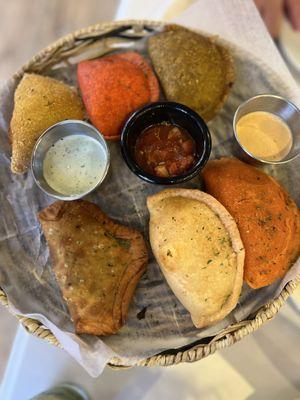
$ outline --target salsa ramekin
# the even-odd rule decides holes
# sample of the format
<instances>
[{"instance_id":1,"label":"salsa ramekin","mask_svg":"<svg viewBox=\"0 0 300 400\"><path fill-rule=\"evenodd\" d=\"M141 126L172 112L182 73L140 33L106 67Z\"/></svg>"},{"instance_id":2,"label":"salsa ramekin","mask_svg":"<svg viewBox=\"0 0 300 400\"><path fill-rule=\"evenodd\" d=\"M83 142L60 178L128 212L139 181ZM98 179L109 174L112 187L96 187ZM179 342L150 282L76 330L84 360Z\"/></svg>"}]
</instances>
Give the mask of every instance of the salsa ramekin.
<instances>
[{"instance_id":1,"label":"salsa ramekin","mask_svg":"<svg viewBox=\"0 0 300 400\"><path fill-rule=\"evenodd\" d=\"M145 181L150 183L164 185L169 185L181 183L189 180L196 176L205 165L209 158L211 151L211 136L208 127L204 121L195 111L184 105L173 102L155 102L147 105L138 110L131 115L127 121L122 131L121 138L121 149L124 160L132 172ZM140 134L147 128L153 125L161 123L168 123L176 125L183 128L189 133L196 143L196 162L188 171L180 175L168 177L160 177L150 174L142 169L136 162L134 156L134 150L136 141Z\"/></svg>"}]
</instances>

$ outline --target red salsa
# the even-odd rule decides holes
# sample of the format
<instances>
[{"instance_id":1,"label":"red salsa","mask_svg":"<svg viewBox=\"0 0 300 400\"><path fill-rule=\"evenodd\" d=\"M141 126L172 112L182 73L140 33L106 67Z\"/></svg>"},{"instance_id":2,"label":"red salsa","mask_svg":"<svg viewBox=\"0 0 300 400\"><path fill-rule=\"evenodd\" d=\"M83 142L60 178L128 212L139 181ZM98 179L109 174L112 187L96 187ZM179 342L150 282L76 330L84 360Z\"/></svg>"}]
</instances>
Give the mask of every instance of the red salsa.
<instances>
[{"instance_id":1,"label":"red salsa","mask_svg":"<svg viewBox=\"0 0 300 400\"><path fill-rule=\"evenodd\" d=\"M145 172L158 177L174 177L185 173L196 163L196 143L189 133L185 129L180 126L162 123L148 127L141 133L136 142L134 152L136 162Z\"/></svg>"}]
</instances>

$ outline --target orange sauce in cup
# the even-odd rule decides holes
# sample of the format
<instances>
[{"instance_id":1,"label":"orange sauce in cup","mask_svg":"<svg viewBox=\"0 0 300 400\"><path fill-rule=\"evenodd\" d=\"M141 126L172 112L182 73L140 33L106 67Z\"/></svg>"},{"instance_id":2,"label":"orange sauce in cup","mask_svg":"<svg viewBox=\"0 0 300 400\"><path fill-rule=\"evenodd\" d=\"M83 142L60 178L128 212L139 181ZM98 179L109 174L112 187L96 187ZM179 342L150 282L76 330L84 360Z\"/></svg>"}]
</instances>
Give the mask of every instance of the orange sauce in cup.
<instances>
[{"instance_id":1,"label":"orange sauce in cup","mask_svg":"<svg viewBox=\"0 0 300 400\"><path fill-rule=\"evenodd\" d=\"M255 157L268 161L280 161L290 152L292 145L292 134L290 129L286 123L277 115L267 112L263 112L257 111L245 115L236 123L236 132L239 142L243 148Z\"/></svg>"}]
</instances>

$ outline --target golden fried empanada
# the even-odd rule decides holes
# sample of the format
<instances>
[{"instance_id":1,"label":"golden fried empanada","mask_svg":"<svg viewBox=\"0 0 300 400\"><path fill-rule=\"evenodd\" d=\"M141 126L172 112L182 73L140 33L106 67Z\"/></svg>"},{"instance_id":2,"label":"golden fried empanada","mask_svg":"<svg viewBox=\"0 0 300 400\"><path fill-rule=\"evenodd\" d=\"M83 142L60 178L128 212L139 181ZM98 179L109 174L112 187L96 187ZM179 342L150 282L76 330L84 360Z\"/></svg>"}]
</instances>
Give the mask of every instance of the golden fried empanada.
<instances>
[{"instance_id":1,"label":"golden fried empanada","mask_svg":"<svg viewBox=\"0 0 300 400\"><path fill-rule=\"evenodd\" d=\"M58 122L68 119L83 119L84 115L82 102L76 92L69 86L55 79L35 74L25 74L19 84L15 92L14 99L14 108L12 118L10 124L10 130L12 146L12 151L11 170L15 173L22 173L26 172L29 166L33 149L37 140L44 131L52 125Z\"/></svg>"},{"instance_id":2,"label":"golden fried empanada","mask_svg":"<svg viewBox=\"0 0 300 400\"><path fill-rule=\"evenodd\" d=\"M146 267L147 261L147 253L144 239L139 232L131 228L118 224L106 216L96 205L86 201L77 200L68 202L58 201L48 207L38 214L50 251L53 268L64 298L67 303L77 333L85 333L97 335L105 335L117 332L124 323L135 288Z\"/></svg>"}]
</instances>

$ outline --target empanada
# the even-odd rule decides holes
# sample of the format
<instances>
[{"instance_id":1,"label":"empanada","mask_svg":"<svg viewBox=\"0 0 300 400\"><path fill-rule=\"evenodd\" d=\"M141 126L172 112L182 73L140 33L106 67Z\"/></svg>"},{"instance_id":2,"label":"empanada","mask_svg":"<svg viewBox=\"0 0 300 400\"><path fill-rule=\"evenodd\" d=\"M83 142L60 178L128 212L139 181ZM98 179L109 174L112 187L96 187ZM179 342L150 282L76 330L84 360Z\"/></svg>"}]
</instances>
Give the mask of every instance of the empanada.
<instances>
[{"instance_id":1,"label":"empanada","mask_svg":"<svg viewBox=\"0 0 300 400\"><path fill-rule=\"evenodd\" d=\"M182 27L172 25L166 27L165 31L157 34L150 37L148 51L156 73L158 76L167 100L181 103L195 110L204 120L208 121L213 118L220 108L224 105L234 81L235 76L233 59L228 49L218 44L214 38L208 37L194 32Z\"/></svg>"},{"instance_id":2,"label":"empanada","mask_svg":"<svg viewBox=\"0 0 300 400\"><path fill-rule=\"evenodd\" d=\"M52 125L58 122L68 119L83 119L84 116L83 105L77 93L69 86L55 79L35 74L29 74L25 73L15 92L14 99L14 108L12 118L10 124L10 131L12 147L11 171L15 173L25 173L29 167L33 148L37 140L44 131Z\"/></svg>"},{"instance_id":3,"label":"empanada","mask_svg":"<svg viewBox=\"0 0 300 400\"><path fill-rule=\"evenodd\" d=\"M91 121L108 140L114 140L119 139L122 129L128 117L136 110L147 103L159 100L159 87L157 79L147 61L139 54L135 52L125 52L123 53L109 55L98 59L83 61L79 63L77 72L78 80L83 100Z\"/></svg>"},{"instance_id":4,"label":"empanada","mask_svg":"<svg viewBox=\"0 0 300 400\"><path fill-rule=\"evenodd\" d=\"M297 206L285 190L272 178L263 172L234 158L222 158L222 159L209 161L203 172L204 183L207 191L224 205L236 221L245 247L245 259L244 278L249 286L256 289L271 284L286 273L299 254L300 250L300 218Z\"/></svg>"},{"instance_id":5,"label":"empanada","mask_svg":"<svg viewBox=\"0 0 300 400\"><path fill-rule=\"evenodd\" d=\"M150 214L150 242L155 257L159 264L166 279L174 293L191 315L194 325L199 328L214 324L224 318L236 305L241 291L243 278L244 248L236 225L233 219L223 206L211 196L198 190L178 189L171 189L160 192L155 195L148 197L147 203Z\"/></svg>"},{"instance_id":6,"label":"empanada","mask_svg":"<svg viewBox=\"0 0 300 400\"><path fill-rule=\"evenodd\" d=\"M106 216L97 205L84 201L79 200L67 202L58 201L48 207L38 214L50 251L53 268L64 298L67 303L77 333L86 333L96 335L107 335L117 332L124 323L135 288L146 267L147 261L147 253L145 243L141 234L134 229L118 224Z\"/></svg>"}]
</instances>

